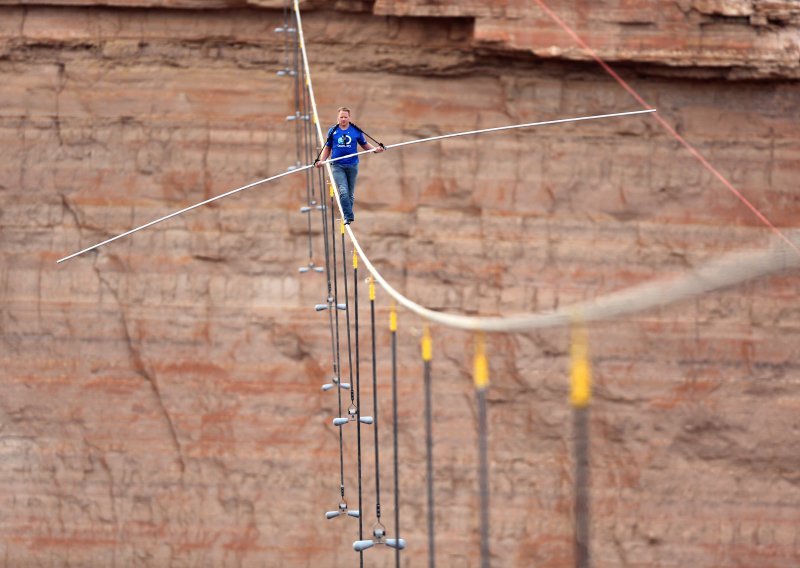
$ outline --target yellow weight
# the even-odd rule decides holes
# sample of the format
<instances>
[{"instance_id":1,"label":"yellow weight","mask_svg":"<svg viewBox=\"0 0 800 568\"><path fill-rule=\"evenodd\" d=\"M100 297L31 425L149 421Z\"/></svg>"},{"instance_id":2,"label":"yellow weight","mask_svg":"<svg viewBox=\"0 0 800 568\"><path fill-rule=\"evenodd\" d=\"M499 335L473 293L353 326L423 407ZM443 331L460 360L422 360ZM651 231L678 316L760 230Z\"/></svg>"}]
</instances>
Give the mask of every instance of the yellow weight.
<instances>
[{"instance_id":1,"label":"yellow weight","mask_svg":"<svg viewBox=\"0 0 800 568\"><path fill-rule=\"evenodd\" d=\"M425 325L421 344L422 356L423 360L427 362L432 360L432 342L428 326Z\"/></svg>"},{"instance_id":2,"label":"yellow weight","mask_svg":"<svg viewBox=\"0 0 800 568\"><path fill-rule=\"evenodd\" d=\"M474 374L474 383L476 388L481 389L488 387L489 381L489 372L488 361L485 354L485 339L483 333L479 333L475 338Z\"/></svg>"}]
</instances>

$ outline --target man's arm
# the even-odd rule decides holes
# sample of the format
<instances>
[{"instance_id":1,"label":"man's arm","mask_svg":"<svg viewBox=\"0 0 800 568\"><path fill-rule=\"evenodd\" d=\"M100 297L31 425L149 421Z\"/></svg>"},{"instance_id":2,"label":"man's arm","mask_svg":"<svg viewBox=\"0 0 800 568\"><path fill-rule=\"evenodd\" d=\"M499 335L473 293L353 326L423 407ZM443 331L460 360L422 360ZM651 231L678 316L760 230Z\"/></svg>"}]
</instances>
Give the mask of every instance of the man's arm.
<instances>
[{"instance_id":1,"label":"man's arm","mask_svg":"<svg viewBox=\"0 0 800 568\"><path fill-rule=\"evenodd\" d=\"M365 150L374 150L376 154L377 153L383 152L384 148L380 146L376 147L372 145L368 142L365 142L365 144L361 144L361 147Z\"/></svg>"},{"instance_id":2,"label":"man's arm","mask_svg":"<svg viewBox=\"0 0 800 568\"><path fill-rule=\"evenodd\" d=\"M324 165L321 163L325 161L330 157L331 153L331 147L326 145L323 150L318 162L314 162L316 167L321 167Z\"/></svg>"}]
</instances>

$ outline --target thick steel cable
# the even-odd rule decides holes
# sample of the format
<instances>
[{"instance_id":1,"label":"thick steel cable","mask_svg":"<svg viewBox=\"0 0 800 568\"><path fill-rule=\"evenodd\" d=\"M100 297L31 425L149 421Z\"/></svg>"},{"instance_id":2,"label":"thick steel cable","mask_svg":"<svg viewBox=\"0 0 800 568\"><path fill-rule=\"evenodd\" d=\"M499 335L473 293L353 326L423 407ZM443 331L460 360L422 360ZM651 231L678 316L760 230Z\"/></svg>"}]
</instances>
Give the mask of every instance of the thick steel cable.
<instances>
[{"instance_id":1,"label":"thick steel cable","mask_svg":"<svg viewBox=\"0 0 800 568\"><path fill-rule=\"evenodd\" d=\"M334 343L334 314L331 312L338 312L338 308L333 295L332 283L330 245L329 241L330 237L328 230L327 218L323 207L321 210L322 214L321 217L325 268L327 288L327 294L326 299L328 306L332 352L334 378L338 378L337 357L337 352ZM325 204L325 202L320 189L320 203ZM337 390L341 389L337 385ZM333 241L335 246L335 237Z\"/></svg>"},{"instance_id":2,"label":"thick steel cable","mask_svg":"<svg viewBox=\"0 0 800 568\"><path fill-rule=\"evenodd\" d=\"M424 364L425 417L426 468L427 478L426 482L427 494L427 522L429 551L429 567L435 568L435 518L434 487L433 478L434 474L433 467L433 441L431 407L431 362L427 360Z\"/></svg>"},{"instance_id":3,"label":"thick steel cable","mask_svg":"<svg viewBox=\"0 0 800 568\"><path fill-rule=\"evenodd\" d=\"M637 285L590 300L563 307L549 312L491 317L468 316L438 312L417 304L394 289L373 266L357 241L353 239L353 244L367 268L388 294L401 305L424 319L449 327L467 330L494 332L516 332L569 325L576 311L582 313L585 321L603 321L674 303L700 294L727 287L769 274L800 267L800 256L776 238L770 247L754 251L732 253L676 277L670 277ZM795 242L800 242L800 231L793 231L789 237Z\"/></svg>"},{"instance_id":4,"label":"thick steel cable","mask_svg":"<svg viewBox=\"0 0 800 568\"><path fill-rule=\"evenodd\" d=\"M362 456L361 433L360 378L359 328L358 289L358 270L357 257L354 252L353 259L354 317L355 355L355 366L356 372L355 376L356 404L357 447L358 485L359 527L359 540L363 540L363 527L362 480ZM363 550L359 550L360 566L363 568Z\"/></svg>"}]
</instances>

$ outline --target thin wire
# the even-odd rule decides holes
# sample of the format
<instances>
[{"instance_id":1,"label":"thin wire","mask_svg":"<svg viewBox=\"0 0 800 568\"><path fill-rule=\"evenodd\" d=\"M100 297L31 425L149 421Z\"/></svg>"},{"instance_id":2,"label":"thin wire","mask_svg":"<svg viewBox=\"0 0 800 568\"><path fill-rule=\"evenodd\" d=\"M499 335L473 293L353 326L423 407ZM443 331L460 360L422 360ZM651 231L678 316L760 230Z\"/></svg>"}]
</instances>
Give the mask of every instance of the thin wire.
<instances>
[{"instance_id":1,"label":"thin wire","mask_svg":"<svg viewBox=\"0 0 800 568\"><path fill-rule=\"evenodd\" d=\"M427 359L424 363L425 431L426 457L427 489L427 507L429 568L435 568L435 531L434 492L433 445L432 418L431 383L431 361Z\"/></svg>"},{"instance_id":2,"label":"thin wire","mask_svg":"<svg viewBox=\"0 0 800 568\"><path fill-rule=\"evenodd\" d=\"M574 536L574 555L577 568L590 568L590 519L589 478L590 474L589 461L589 411L591 400L591 367L588 349L588 338L581 314L576 313L572 324L570 354L570 403L573 408L574 482L574 519L575 523Z\"/></svg>"},{"instance_id":3,"label":"thin wire","mask_svg":"<svg viewBox=\"0 0 800 568\"><path fill-rule=\"evenodd\" d=\"M715 168L686 140L663 119L658 115L654 115L657 122L674 138L682 145L731 192L765 224L800 255L800 248L790 240L738 190ZM640 104L647 109L653 108L596 53L580 36L541 0L534 0L545 12L553 20L577 43Z\"/></svg>"},{"instance_id":4,"label":"thin wire","mask_svg":"<svg viewBox=\"0 0 800 568\"><path fill-rule=\"evenodd\" d=\"M575 472L574 489L575 493L574 510L575 521L574 544L575 564L577 568L590 568L590 551L589 547L590 537L589 469L589 406L575 407L573 411L574 437L574 452Z\"/></svg>"},{"instance_id":5,"label":"thin wire","mask_svg":"<svg viewBox=\"0 0 800 568\"><path fill-rule=\"evenodd\" d=\"M717 289L730 286L768 274L800 267L800 256L791 251L781 242L773 242L770 247L754 251L738 252L727 255L677 277L668 277L661 280L648 282L600 297L547 312L493 317L468 316L438 312L417 304L400 293L386 281L371 263L348 226L348 230L353 244L370 273L386 292L401 305L424 319L449 327L467 330L493 332L513 332L569 325L575 311L583 313L585 321L603 321L666 305ZM792 238L800 242L800 231L793 231Z\"/></svg>"},{"instance_id":6,"label":"thin wire","mask_svg":"<svg viewBox=\"0 0 800 568\"><path fill-rule=\"evenodd\" d=\"M787 251L775 246L750 254L736 254L727 256L719 261L688 273L677 279L669 278L649 283L589 302L566 307L553 312L505 318L477 318L439 313L417 304L396 291L380 274L363 251L350 226L346 226L350 239L371 274L390 296L401 305L427 320L450 327L472 330L495 331L518 331L569 325L573 313L580 311L586 313L586 320L596 320L608 319L671 303L725 286L729 286L767 274L800 266L800 255L787 256ZM301 49L309 87L309 93L320 143L324 140L320 127L309 67L308 57L305 48L298 0L294 0L298 31L301 38ZM341 210L338 193L334 187L338 205ZM330 165L326 165L327 173L331 177ZM797 250L797 245L789 245L792 249Z\"/></svg>"},{"instance_id":7,"label":"thin wire","mask_svg":"<svg viewBox=\"0 0 800 568\"><path fill-rule=\"evenodd\" d=\"M341 375L341 365L340 346L339 325L338 278L337 271L335 227L333 212L333 199L331 196L331 234L334 293L334 303L331 309L335 312L336 361L337 375L340 384L336 386L338 393L338 408L339 412L338 416L342 417ZM341 426L339 432L340 458L340 478L342 499L344 499L345 491L344 472L343 449L343 434ZM349 319L348 321L348 346L349 344ZM351 397L352 395L352 379L350 385Z\"/></svg>"},{"instance_id":8,"label":"thin wire","mask_svg":"<svg viewBox=\"0 0 800 568\"><path fill-rule=\"evenodd\" d=\"M284 35L284 54L285 58L284 67L285 69L289 69L289 52L290 48L289 31L289 19L288 0L284 4L284 9L283 13L284 19L283 33Z\"/></svg>"},{"instance_id":9,"label":"thin wire","mask_svg":"<svg viewBox=\"0 0 800 568\"><path fill-rule=\"evenodd\" d=\"M381 518L380 483L379 433L378 428L379 419L377 389L376 345L375 314L374 285L371 281L370 296L371 336L372 360L372 377L373 399L373 421L374 435L375 469L376 499L376 515L379 523Z\"/></svg>"},{"instance_id":10,"label":"thin wire","mask_svg":"<svg viewBox=\"0 0 800 568\"><path fill-rule=\"evenodd\" d=\"M392 377L392 396L393 418L393 446L394 500L395 526L395 538L401 539L400 528L399 489L399 483L398 430L397 377L397 345L396 314L393 307L393 318L391 328ZM395 562L396 568L400 568L400 549L395 547Z\"/></svg>"},{"instance_id":11,"label":"thin wire","mask_svg":"<svg viewBox=\"0 0 800 568\"><path fill-rule=\"evenodd\" d=\"M307 84L304 71L303 72L303 102L302 119L304 123L303 131L304 135L305 161L311 164L313 153L312 147L313 141L313 131L310 122L310 113ZM315 175L313 171L307 171L307 181L310 185L312 198L309 207L316 205L315 201L313 197L316 187L319 187L319 193L320 197L317 202L320 207L320 213L323 219L325 218L325 195L324 178L321 171L318 171L318 175Z\"/></svg>"},{"instance_id":12,"label":"thin wire","mask_svg":"<svg viewBox=\"0 0 800 568\"><path fill-rule=\"evenodd\" d=\"M363 516L362 493L362 461L361 428L360 381L359 331L358 298L358 265L354 263L353 272L354 302L354 324L355 346L356 354L355 358L356 380L355 386L356 392L356 413L357 419L356 424L357 428L358 478L359 529L359 540L363 540ZM359 551L360 560L360 564L363 568L363 551Z\"/></svg>"},{"instance_id":13,"label":"thin wire","mask_svg":"<svg viewBox=\"0 0 800 568\"><path fill-rule=\"evenodd\" d=\"M329 234L327 218L323 207L322 212L322 235L324 239L325 269L327 280L327 290L328 306L333 364L334 386L337 390L338 408L338 416L342 417L342 404L340 366L339 341L338 298L338 286L336 282L336 259L335 248L336 242L335 235ZM343 502L345 499L344 464L343 455L343 434L341 426L339 432L340 474L340 494ZM321 183L320 185L321 203L325 203ZM331 259L331 243L333 249L332 262ZM333 226L333 218L330 225Z\"/></svg>"},{"instance_id":14,"label":"thin wire","mask_svg":"<svg viewBox=\"0 0 800 568\"><path fill-rule=\"evenodd\" d=\"M481 568L489 568L490 564L489 529L489 473L488 458L487 393L485 388L478 388L476 392L478 411L479 472L480 525L481 543Z\"/></svg>"},{"instance_id":15,"label":"thin wire","mask_svg":"<svg viewBox=\"0 0 800 568\"><path fill-rule=\"evenodd\" d=\"M349 380L351 385L350 394L351 403L355 404L355 393L353 387L353 371L352 348L351 336L350 315L350 308L348 284L348 280L347 263L346 259L344 233L341 236L341 248L343 268L343 280L345 288L345 309L346 317L347 339L348 358L349 368Z\"/></svg>"}]
</instances>

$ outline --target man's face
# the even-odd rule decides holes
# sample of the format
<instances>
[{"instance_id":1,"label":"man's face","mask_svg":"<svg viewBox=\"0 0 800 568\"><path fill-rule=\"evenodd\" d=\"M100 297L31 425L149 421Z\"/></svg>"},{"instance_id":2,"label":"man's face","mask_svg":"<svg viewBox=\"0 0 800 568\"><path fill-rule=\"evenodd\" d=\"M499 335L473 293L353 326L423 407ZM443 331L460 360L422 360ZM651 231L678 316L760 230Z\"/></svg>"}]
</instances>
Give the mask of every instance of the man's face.
<instances>
[{"instance_id":1,"label":"man's face","mask_svg":"<svg viewBox=\"0 0 800 568\"><path fill-rule=\"evenodd\" d=\"M349 113L345 111L340 111L338 115L338 124L341 129L346 129L349 125Z\"/></svg>"}]
</instances>

